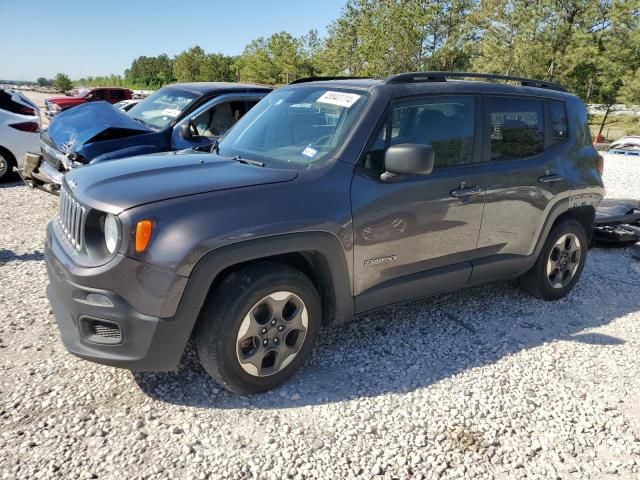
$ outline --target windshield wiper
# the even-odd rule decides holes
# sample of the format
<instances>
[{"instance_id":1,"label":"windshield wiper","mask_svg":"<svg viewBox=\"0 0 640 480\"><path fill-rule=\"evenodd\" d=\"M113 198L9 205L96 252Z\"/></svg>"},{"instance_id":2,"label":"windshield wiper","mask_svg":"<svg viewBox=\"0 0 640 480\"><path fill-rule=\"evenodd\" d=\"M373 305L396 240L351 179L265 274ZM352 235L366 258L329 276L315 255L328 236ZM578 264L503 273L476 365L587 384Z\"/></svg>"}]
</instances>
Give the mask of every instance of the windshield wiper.
<instances>
[{"instance_id":1,"label":"windshield wiper","mask_svg":"<svg viewBox=\"0 0 640 480\"><path fill-rule=\"evenodd\" d=\"M242 158L238 155L230 157L227 157L233 160L242 163L248 164L261 167L264 167L265 165L264 163L259 161L250 159Z\"/></svg>"},{"instance_id":2,"label":"windshield wiper","mask_svg":"<svg viewBox=\"0 0 640 480\"><path fill-rule=\"evenodd\" d=\"M135 120L142 125L148 128L155 130L154 126L147 122L141 119L136 117L131 117Z\"/></svg>"},{"instance_id":3,"label":"windshield wiper","mask_svg":"<svg viewBox=\"0 0 640 480\"><path fill-rule=\"evenodd\" d=\"M214 153L221 156L238 162L256 166L263 167L266 165L262 162L261 161L243 158L239 155L231 155L229 156L225 155L221 155L219 151L219 138L216 138L210 147L209 152Z\"/></svg>"}]
</instances>

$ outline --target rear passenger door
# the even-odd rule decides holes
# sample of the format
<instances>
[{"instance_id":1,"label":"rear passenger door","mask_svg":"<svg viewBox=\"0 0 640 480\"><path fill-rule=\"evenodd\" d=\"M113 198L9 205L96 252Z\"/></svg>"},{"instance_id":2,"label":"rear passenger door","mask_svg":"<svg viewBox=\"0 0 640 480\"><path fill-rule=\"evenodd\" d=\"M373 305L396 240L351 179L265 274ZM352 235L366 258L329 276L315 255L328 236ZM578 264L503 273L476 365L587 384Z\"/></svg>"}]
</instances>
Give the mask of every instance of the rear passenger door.
<instances>
[{"instance_id":1,"label":"rear passenger door","mask_svg":"<svg viewBox=\"0 0 640 480\"><path fill-rule=\"evenodd\" d=\"M481 160L479 97L472 95L416 97L392 103L387 114L365 150L354 175L351 192L354 235L354 290L356 294L356 310L363 311L384 304L422 296L463 286L470 277L471 262L479 234L483 208L484 176ZM410 175L393 182L383 182L380 177L384 170L384 155L388 146L407 143L431 145L434 151L434 171L428 175Z\"/></svg>"},{"instance_id":2,"label":"rear passenger door","mask_svg":"<svg viewBox=\"0 0 640 480\"><path fill-rule=\"evenodd\" d=\"M567 136L567 117L564 103L557 100L520 96L485 96L485 167L487 186L482 224L479 238L477 259L474 263L474 281L477 275L483 275L481 264L509 258L517 260L517 256L527 256L532 254L548 213L555 203L564 198L568 198L569 185L563 175L562 146Z\"/></svg>"}]
</instances>

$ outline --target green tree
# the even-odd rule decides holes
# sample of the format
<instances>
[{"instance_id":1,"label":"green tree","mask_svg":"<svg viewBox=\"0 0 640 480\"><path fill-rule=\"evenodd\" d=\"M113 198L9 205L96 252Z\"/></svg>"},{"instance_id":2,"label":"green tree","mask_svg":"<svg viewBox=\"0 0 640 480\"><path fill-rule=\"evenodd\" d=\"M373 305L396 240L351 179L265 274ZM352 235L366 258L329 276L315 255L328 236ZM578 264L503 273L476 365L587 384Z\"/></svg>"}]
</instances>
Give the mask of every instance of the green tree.
<instances>
[{"instance_id":1,"label":"green tree","mask_svg":"<svg viewBox=\"0 0 640 480\"><path fill-rule=\"evenodd\" d=\"M133 60L131 67L125 71L125 81L128 86L132 86L140 88L150 88L155 89L173 81L173 62L166 54L162 54L156 57L141 56Z\"/></svg>"},{"instance_id":2,"label":"green tree","mask_svg":"<svg viewBox=\"0 0 640 480\"><path fill-rule=\"evenodd\" d=\"M184 51L175 57L173 61L173 74L176 80L180 82L203 81L236 81L235 66L234 58L221 54L207 54L200 46L196 46Z\"/></svg>"},{"instance_id":3,"label":"green tree","mask_svg":"<svg viewBox=\"0 0 640 480\"><path fill-rule=\"evenodd\" d=\"M640 68L627 74L623 81L623 85L620 90L621 101L629 106L635 106L640 105Z\"/></svg>"},{"instance_id":4,"label":"green tree","mask_svg":"<svg viewBox=\"0 0 640 480\"><path fill-rule=\"evenodd\" d=\"M202 65L205 61L206 55L203 49L198 46L196 46L184 51L175 57L173 61L173 75L178 82L187 82L198 81L202 67Z\"/></svg>"},{"instance_id":5,"label":"green tree","mask_svg":"<svg viewBox=\"0 0 640 480\"><path fill-rule=\"evenodd\" d=\"M323 73L371 76L385 76L396 72L425 70L450 70L465 69L469 62L468 42L472 37L471 25L467 18L476 7L476 0L349 0L339 18L329 26L328 33L320 63Z\"/></svg>"},{"instance_id":6,"label":"green tree","mask_svg":"<svg viewBox=\"0 0 640 480\"><path fill-rule=\"evenodd\" d=\"M236 61L236 67L240 73L240 78L244 81L249 81L274 85L285 84L299 78L318 74L320 70L316 64L322 46L322 42L314 30L298 39L286 32L279 32L267 38L262 37L254 40L247 45L242 54Z\"/></svg>"},{"instance_id":7,"label":"green tree","mask_svg":"<svg viewBox=\"0 0 640 480\"><path fill-rule=\"evenodd\" d=\"M73 85L70 79L66 74L62 73L58 73L54 80L54 86L61 91L65 92L71 89Z\"/></svg>"},{"instance_id":8,"label":"green tree","mask_svg":"<svg viewBox=\"0 0 640 480\"><path fill-rule=\"evenodd\" d=\"M47 86L51 84L51 82L44 77L39 77L37 80L37 82L38 86L42 87Z\"/></svg>"},{"instance_id":9,"label":"green tree","mask_svg":"<svg viewBox=\"0 0 640 480\"><path fill-rule=\"evenodd\" d=\"M234 60L232 57L223 55L224 54L207 54L200 65L200 70L197 77L197 81L222 81L231 82L236 81L236 75L234 65Z\"/></svg>"}]
</instances>

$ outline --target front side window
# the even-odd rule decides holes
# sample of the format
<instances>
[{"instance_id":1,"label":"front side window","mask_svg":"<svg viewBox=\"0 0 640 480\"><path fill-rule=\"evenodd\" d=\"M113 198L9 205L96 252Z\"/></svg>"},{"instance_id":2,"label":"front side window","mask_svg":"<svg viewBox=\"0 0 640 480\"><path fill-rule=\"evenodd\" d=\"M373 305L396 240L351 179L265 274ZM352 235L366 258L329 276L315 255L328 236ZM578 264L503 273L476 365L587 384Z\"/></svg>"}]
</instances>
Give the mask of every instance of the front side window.
<instances>
[{"instance_id":1,"label":"front side window","mask_svg":"<svg viewBox=\"0 0 640 480\"><path fill-rule=\"evenodd\" d=\"M434 170L472 164L476 161L473 154L474 140L476 99L471 96L444 96L440 97L423 97L402 102L393 105L386 121L380 126L363 159L364 167L379 172L384 172L384 157L386 149L391 145L406 144L418 144L431 145L434 152Z\"/></svg>"},{"instance_id":2,"label":"front side window","mask_svg":"<svg viewBox=\"0 0 640 480\"><path fill-rule=\"evenodd\" d=\"M187 108L193 101L200 96L197 94L170 87L166 87L159 90L140 102L126 113L143 124L157 130L161 130L167 126Z\"/></svg>"},{"instance_id":3,"label":"front side window","mask_svg":"<svg viewBox=\"0 0 640 480\"><path fill-rule=\"evenodd\" d=\"M305 169L317 167L330 158L340 146L357 119L368 99L368 92L312 86L296 86L277 90L267 96L253 108L232 128L219 145L219 154L226 156L238 156L263 162L269 167L278 168Z\"/></svg>"},{"instance_id":4,"label":"front side window","mask_svg":"<svg viewBox=\"0 0 640 480\"><path fill-rule=\"evenodd\" d=\"M197 130L198 135L209 137L219 137L224 135L246 112L245 102L241 100L238 101L224 102L213 107L200 114L193 120L193 124Z\"/></svg>"},{"instance_id":5,"label":"front side window","mask_svg":"<svg viewBox=\"0 0 640 480\"><path fill-rule=\"evenodd\" d=\"M515 160L530 157L541 153L544 148L543 102L540 100L515 97L488 97L487 102L489 113L489 123L491 150L491 160L498 161Z\"/></svg>"}]
</instances>

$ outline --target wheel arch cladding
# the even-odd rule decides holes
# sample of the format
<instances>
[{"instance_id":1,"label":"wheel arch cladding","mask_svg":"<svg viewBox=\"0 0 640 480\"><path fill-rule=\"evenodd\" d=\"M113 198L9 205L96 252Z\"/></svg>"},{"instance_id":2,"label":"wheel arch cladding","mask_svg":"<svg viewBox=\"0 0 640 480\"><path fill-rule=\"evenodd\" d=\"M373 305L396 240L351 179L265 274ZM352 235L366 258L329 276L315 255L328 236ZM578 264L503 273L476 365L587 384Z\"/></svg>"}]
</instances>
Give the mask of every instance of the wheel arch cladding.
<instances>
[{"instance_id":1,"label":"wheel arch cladding","mask_svg":"<svg viewBox=\"0 0 640 480\"><path fill-rule=\"evenodd\" d=\"M566 219L572 219L577 221L584 227L588 240L590 241L592 236L595 219L596 211L594 207L590 205L584 205L570 208L559 216L554 222L554 226Z\"/></svg>"},{"instance_id":2,"label":"wheel arch cladding","mask_svg":"<svg viewBox=\"0 0 640 480\"><path fill-rule=\"evenodd\" d=\"M324 322L329 323L336 320L353 316L354 306L351 285L351 280L343 246L334 235L322 232L291 234L246 241L219 248L204 255L198 262L192 272L179 309L183 311L190 311L193 317L189 325L184 325L192 332L209 295L214 292L217 285L229 274L253 263L266 261L279 263L294 267L306 274L318 289L322 301Z\"/></svg>"}]
</instances>

